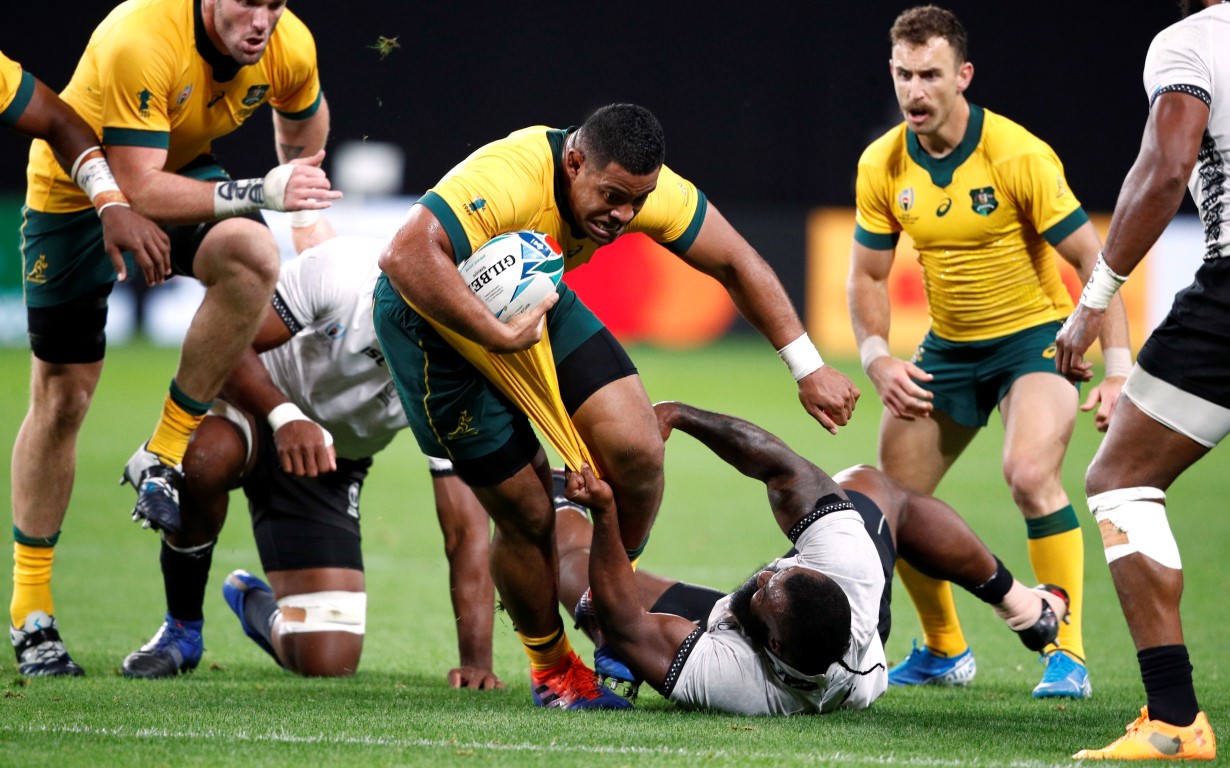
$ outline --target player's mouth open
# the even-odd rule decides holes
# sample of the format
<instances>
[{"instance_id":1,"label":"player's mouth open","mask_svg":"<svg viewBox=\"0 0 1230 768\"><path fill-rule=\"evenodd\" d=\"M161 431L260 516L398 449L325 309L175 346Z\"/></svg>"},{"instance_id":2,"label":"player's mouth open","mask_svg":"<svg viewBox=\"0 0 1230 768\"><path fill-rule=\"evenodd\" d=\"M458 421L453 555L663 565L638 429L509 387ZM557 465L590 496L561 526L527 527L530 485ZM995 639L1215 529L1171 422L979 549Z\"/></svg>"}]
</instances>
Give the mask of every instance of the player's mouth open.
<instances>
[{"instance_id":1,"label":"player's mouth open","mask_svg":"<svg viewBox=\"0 0 1230 768\"><path fill-rule=\"evenodd\" d=\"M621 234L624 226L618 222L605 222L594 220L590 222L591 229L604 241L608 242L613 240Z\"/></svg>"}]
</instances>

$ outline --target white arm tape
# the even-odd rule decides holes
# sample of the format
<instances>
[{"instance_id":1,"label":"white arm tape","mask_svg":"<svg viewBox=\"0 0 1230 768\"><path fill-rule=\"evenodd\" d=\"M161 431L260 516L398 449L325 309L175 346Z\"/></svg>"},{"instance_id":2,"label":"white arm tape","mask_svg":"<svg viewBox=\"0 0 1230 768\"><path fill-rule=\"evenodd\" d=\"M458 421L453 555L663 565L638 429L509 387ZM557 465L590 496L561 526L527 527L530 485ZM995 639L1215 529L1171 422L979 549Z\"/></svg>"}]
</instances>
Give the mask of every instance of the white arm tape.
<instances>
[{"instance_id":1,"label":"white arm tape","mask_svg":"<svg viewBox=\"0 0 1230 768\"><path fill-rule=\"evenodd\" d=\"M1118 275L1106 264L1103 254L1100 252L1092 272L1083 290L1080 302L1089 308L1101 310L1105 310L1113 297L1128 277Z\"/></svg>"},{"instance_id":2,"label":"white arm tape","mask_svg":"<svg viewBox=\"0 0 1230 768\"><path fill-rule=\"evenodd\" d=\"M824 363L819 353L806 332L796 339L777 351L779 355L797 382L822 367Z\"/></svg>"},{"instance_id":3,"label":"white arm tape","mask_svg":"<svg viewBox=\"0 0 1230 768\"><path fill-rule=\"evenodd\" d=\"M100 147L96 146L83 151L73 163L71 174L74 181L87 195L94 204L99 213L107 207L119 204L129 208L129 203L121 191L114 177L111 169Z\"/></svg>"},{"instance_id":4,"label":"white arm tape","mask_svg":"<svg viewBox=\"0 0 1230 768\"><path fill-rule=\"evenodd\" d=\"M874 361L891 355L885 338L877 335L873 335L866 338L859 347L862 367L865 373Z\"/></svg>"},{"instance_id":5,"label":"white arm tape","mask_svg":"<svg viewBox=\"0 0 1230 768\"><path fill-rule=\"evenodd\" d=\"M320 214L318 210L311 209L294 211L289 213L289 220L291 228L300 229L311 227L320 219Z\"/></svg>"},{"instance_id":6,"label":"white arm tape","mask_svg":"<svg viewBox=\"0 0 1230 768\"><path fill-rule=\"evenodd\" d=\"M285 194L294 166L290 164L283 164L274 168L261 179L248 179L224 181L216 184L214 191L214 207L215 217L221 219L251 213L261 209L285 212Z\"/></svg>"},{"instance_id":7,"label":"white arm tape","mask_svg":"<svg viewBox=\"0 0 1230 768\"><path fill-rule=\"evenodd\" d=\"M291 402L287 402L278 405L267 415L267 421L275 434L283 426L292 421L307 421L316 425L322 432L326 448L333 444L333 438L329 431L305 415L297 405Z\"/></svg>"},{"instance_id":8,"label":"white arm tape","mask_svg":"<svg viewBox=\"0 0 1230 768\"><path fill-rule=\"evenodd\" d=\"M1105 365L1105 371L1104 378L1115 377L1122 377L1126 378L1131 371L1133 363L1130 349L1125 347L1110 347L1103 350L1103 354Z\"/></svg>"}]
</instances>

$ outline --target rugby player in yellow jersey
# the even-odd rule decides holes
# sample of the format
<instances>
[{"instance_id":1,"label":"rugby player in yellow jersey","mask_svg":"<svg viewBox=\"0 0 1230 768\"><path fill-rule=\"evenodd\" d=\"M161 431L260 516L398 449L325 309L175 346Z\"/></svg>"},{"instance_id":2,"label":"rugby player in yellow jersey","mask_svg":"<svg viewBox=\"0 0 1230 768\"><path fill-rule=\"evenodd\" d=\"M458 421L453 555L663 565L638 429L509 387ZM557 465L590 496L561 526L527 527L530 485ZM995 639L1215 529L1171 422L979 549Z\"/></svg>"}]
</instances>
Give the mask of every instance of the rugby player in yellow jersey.
<instances>
[{"instance_id":1,"label":"rugby player in yellow jersey","mask_svg":"<svg viewBox=\"0 0 1230 768\"><path fill-rule=\"evenodd\" d=\"M554 520L547 460L525 414L531 415L571 467L586 461L609 477L621 510L621 537L632 559L640 553L661 500L663 445L650 403L632 363L614 337L565 284L534 309L502 324L467 287L455 266L493 236L511 230L536 229L554 236L565 250L565 270L577 266L625 232L641 231L724 285L745 317L780 350L795 377L803 405L831 432L848 421L859 392L845 376L822 363L774 272L693 185L663 165L664 139L657 119L641 106L618 104L599 109L577 130L529 128L482 147L459 164L414 206L382 257L375 297L376 330L417 440L424 453L451 460L458 474L471 485L496 523L491 563L495 583L530 658L534 702L541 706L579 708L628 706L624 700L594 685L593 673L572 651L555 603L557 561L552 536ZM577 440L563 446L558 435L572 431Z\"/></svg>"},{"instance_id":2,"label":"rugby player in yellow jersey","mask_svg":"<svg viewBox=\"0 0 1230 768\"><path fill-rule=\"evenodd\" d=\"M1026 523L1030 560L1039 581L1064 586L1071 598L1071 621L1044 655L1046 669L1034 697L1087 697L1090 693L1081 629L1083 547L1079 522L1061 483L1061 466L1078 409L1078 389L1055 370L1055 336L1073 305L1063 285L1052 253L1056 251L1086 278L1096 262L1101 242L1066 182L1061 163L1047 145L1010 120L970 103L964 94L973 76L964 28L951 12L925 5L902 12L892 28L890 66L904 122L870 145L858 161L857 220L848 285L850 312L865 369L885 407L878 443L882 470L915 492L930 495L997 406L1004 424L1003 473ZM890 683L966 685L975 673L974 658L963 636L948 583L933 580L904 565L897 568L920 614L925 643L890 672ZM912 236L922 265L932 325L910 363L890 357L886 343L890 322L888 279L900 231ZM1098 410L1095 425L1104 431L1131 363L1126 318L1121 302L1112 306L1102 339L1108 374L1080 408Z\"/></svg>"},{"instance_id":3,"label":"rugby player in yellow jersey","mask_svg":"<svg viewBox=\"0 0 1230 768\"><path fill-rule=\"evenodd\" d=\"M0 52L0 122L27 136L46 141L60 163L71 170L75 160L93 154L98 148L97 137L87 123L40 80ZM74 174L74 181L80 180L98 213L103 232L105 249L120 280L126 279L127 274L122 252L130 252L148 284L153 285L163 282L169 269L169 239L156 225L134 212L115 182L109 166L99 150L97 160L86 174ZM77 163L79 172L88 163Z\"/></svg>"},{"instance_id":4,"label":"rugby player in yellow jersey","mask_svg":"<svg viewBox=\"0 0 1230 768\"><path fill-rule=\"evenodd\" d=\"M264 209L298 212L295 246L304 248L331 231L317 213L338 197L320 166L330 118L321 93L312 38L303 23L286 10L284 0L130 0L117 6L95 30L62 98L82 116L105 146L114 177L136 211L163 225L170 239L170 262L175 272L196 277L207 290L191 324L160 420L150 440L130 460L123 475L139 492L134 516L169 532L178 527L178 466L192 431L199 424L225 377L253 337L273 291L278 271L278 247L257 212ZM73 483L76 439L103 366L107 301L117 275L106 252L90 199L63 170L44 141L31 148L22 236L24 284L33 361L30 407L15 442L12 465L15 556L11 636L23 675L81 674L61 643L46 644L44 630L55 625L50 583L54 548L67 509ZM267 100L274 108L274 132L281 164L259 179L232 180L210 155L211 141L239 127ZM163 564L210 557L212 545L181 552L163 541ZM86 154L74 174L96 173L98 159Z\"/></svg>"}]
</instances>

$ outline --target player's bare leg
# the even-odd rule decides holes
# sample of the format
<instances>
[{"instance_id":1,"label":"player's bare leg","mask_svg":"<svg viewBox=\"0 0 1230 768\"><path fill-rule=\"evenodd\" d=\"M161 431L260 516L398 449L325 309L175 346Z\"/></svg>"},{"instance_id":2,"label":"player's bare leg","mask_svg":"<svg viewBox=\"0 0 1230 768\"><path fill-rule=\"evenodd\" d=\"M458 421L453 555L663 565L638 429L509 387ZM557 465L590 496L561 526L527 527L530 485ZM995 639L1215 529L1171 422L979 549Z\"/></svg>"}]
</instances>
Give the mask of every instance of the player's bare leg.
<instances>
[{"instance_id":1,"label":"player's bare leg","mask_svg":"<svg viewBox=\"0 0 1230 768\"><path fill-rule=\"evenodd\" d=\"M1069 595L1069 622L1062 626L1056 644L1045 651L1046 671L1033 692L1034 697L1085 698L1091 693L1086 667L1082 628L1084 549L1079 520L1062 486L1062 462L1075 425L1078 401L1076 388L1062 377L1049 373L1033 373L1017 378L998 407L1005 426L1003 461L1004 474L1015 502L1025 518L1031 564L1037 581L1062 586Z\"/></svg>"}]
</instances>

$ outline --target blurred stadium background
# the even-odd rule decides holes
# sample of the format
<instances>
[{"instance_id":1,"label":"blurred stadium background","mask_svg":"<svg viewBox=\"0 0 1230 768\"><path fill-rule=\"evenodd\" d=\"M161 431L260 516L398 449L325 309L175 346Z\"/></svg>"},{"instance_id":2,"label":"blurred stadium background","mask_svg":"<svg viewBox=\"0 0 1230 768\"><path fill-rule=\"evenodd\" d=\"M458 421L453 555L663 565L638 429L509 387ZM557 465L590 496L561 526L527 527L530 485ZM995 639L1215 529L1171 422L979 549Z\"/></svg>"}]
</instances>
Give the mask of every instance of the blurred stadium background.
<instances>
[{"instance_id":1,"label":"blurred stadium background","mask_svg":"<svg viewBox=\"0 0 1230 768\"><path fill-rule=\"evenodd\" d=\"M667 129L668 164L696 182L775 267L826 355L853 352L843 296L856 160L864 145L899 120L887 68L887 29L908 2L824 4L801 10L747 3L634 3L615 7L553 0L525 5L484 1L461 4L367 0L341 5L320 0L293 0L289 5L313 30L334 125L326 168L349 197L331 216L340 232L389 235L412 200L475 147L528 124L573 125L602 103L631 100L653 109ZM1134 156L1147 112L1139 74L1151 35L1178 16L1171 0L1120 6L1050 2L1014 4L960 1L947 3L967 24L976 71L970 99L1019 121L1050 143L1065 163L1071 185L1091 214L1109 213ZM747 330L715 284L679 268L645 243L631 242L618 259L601 258L569 279L623 339L677 347ZM11 7L2 49L58 91L66 84L91 31L113 4L101 2L54 8L40 3ZM24 345L24 312L20 300L19 210L24 190L25 142L6 136L0 142L0 343ZM1147 334L1140 318L1157 318L1192 271L1171 261L1199 253L1185 245L1190 220L1163 244L1168 270L1150 258L1149 290L1130 294L1137 345ZM276 161L267 117L256 115L249 125L217 143L215 152L236 177L261 175ZM189 280L150 294L144 325L158 343L177 344L199 289ZM894 347L907 351L920 335L926 309L911 277L912 259L900 257L894 283ZM133 297L122 287L112 305L111 341L122 342L135 328ZM633 260L654 277L623 289L615 265ZM376 46L380 38L395 38L398 46L382 53ZM267 215L276 232L286 231L280 214Z\"/></svg>"}]
</instances>

